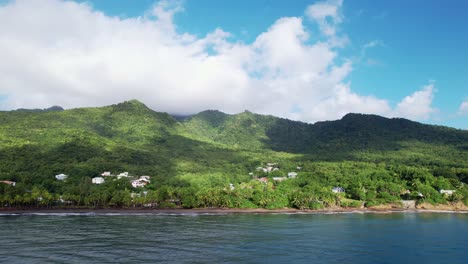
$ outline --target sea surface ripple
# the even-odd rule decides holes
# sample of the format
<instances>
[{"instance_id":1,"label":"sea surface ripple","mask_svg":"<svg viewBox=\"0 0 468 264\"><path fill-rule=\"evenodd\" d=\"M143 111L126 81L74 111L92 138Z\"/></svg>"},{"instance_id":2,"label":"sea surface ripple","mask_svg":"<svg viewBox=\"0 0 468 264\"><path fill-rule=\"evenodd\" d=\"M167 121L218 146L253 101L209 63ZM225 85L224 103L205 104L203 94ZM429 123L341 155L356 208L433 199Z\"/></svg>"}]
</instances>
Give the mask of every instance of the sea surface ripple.
<instances>
[{"instance_id":1,"label":"sea surface ripple","mask_svg":"<svg viewBox=\"0 0 468 264\"><path fill-rule=\"evenodd\" d=\"M106 214L86 213L33 213L29 214L0 214L0 263L288 263L467 263L468 255L468 214L443 213L341 214L142 214L110 213Z\"/></svg>"}]
</instances>

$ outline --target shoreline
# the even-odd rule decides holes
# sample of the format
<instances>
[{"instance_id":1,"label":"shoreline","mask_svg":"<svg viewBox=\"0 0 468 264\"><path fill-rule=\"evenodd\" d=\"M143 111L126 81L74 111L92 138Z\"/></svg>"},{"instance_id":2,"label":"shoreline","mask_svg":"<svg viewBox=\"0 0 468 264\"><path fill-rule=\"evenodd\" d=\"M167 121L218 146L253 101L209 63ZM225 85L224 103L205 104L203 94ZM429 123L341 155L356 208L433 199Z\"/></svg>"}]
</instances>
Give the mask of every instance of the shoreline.
<instances>
[{"instance_id":1,"label":"shoreline","mask_svg":"<svg viewBox=\"0 0 468 264\"><path fill-rule=\"evenodd\" d=\"M164 214L183 215L192 214L247 214L329 214L352 213L468 213L468 210L452 209L430 209L414 208L410 209L396 208L387 208L383 209L377 208L339 208L316 210L309 210L291 209L287 208L283 209L255 209L207 208L185 209L180 208L174 209L159 209L137 208L57 208L53 209L49 208L26 209L10 208L0 208L0 215L4 215L41 214L112 214L130 214L134 215L143 214L155 214L153 215Z\"/></svg>"}]
</instances>

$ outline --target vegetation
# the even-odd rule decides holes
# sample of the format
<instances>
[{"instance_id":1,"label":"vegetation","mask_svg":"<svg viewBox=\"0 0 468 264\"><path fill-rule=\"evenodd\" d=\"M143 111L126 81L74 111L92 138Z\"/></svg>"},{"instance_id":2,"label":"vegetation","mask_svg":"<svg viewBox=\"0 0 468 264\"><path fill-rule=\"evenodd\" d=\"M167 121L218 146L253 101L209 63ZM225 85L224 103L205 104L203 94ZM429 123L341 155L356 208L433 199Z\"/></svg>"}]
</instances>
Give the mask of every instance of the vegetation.
<instances>
[{"instance_id":1,"label":"vegetation","mask_svg":"<svg viewBox=\"0 0 468 264\"><path fill-rule=\"evenodd\" d=\"M335 206L348 207L372 206L382 204L399 203L401 199L436 204L459 201L468 204L468 132L445 127L426 125L403 119L389 119L372 115L348 114L340 120L309 124L268 116L258 115L247 111L236 115L228 115L218 111L205 111L193 116L174 118L165 113L154 112L138 101L133 100L108 107L63 110L58 107L42 110L27 110L0 112L0 180L16 181L15 186L0 183L0 206L39 207L83 206L90 207L174 207L283 208L318 209ZM151 183L143 188L133 188L127 179L106 178L106 183L99 185L92 184L91 179L104 171L120 172L127 171L132 175L151 175ZM265 167L268 162L278 163L278 170L264 172L255 168ZM282 177L293 171L298 173L297 178L274 182L273 177ZM60 173L70 175L66 181L57 181L54 176ZM346 193L332 193L332 187L342 186ZM451 195L440 194L441 189L456 191ZM267 177L268 183L257 181L262 177Z\"/></svg>"}]
</instances>

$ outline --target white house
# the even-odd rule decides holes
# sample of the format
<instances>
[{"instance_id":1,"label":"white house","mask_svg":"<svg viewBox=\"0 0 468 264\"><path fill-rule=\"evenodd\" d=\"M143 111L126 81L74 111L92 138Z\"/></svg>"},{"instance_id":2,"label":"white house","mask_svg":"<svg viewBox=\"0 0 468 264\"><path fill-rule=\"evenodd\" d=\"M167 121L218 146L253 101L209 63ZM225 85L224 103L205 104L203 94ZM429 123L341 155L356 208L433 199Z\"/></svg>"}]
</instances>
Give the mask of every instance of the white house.
<instances>
[{"instance_id":1,"label":"white house","mask_svg":"<svg viewBox=\"0 0 468 264\"><path fill-rule=\"evenodd\" d=\"M141 187L143 187L147 185L148 183L149 182L138 180L133 180L132 182L131 180L132 187L136 188Z\"/></svg>"},{"instance_id":2,"label":"white house","mask_svg":"<svg viewBox=\"0 0 468 264\"><path fill-rule=\"evenodd\" d=\"M296 178L298 174L295 172L289 172L288 174L288 178Z\"/></svg>"},{"instance_id":3,"label":"white house","mask_svg":"<svg viewBox=\"0 0 468 264\"><path fill-rule=\"evenodd\" d=\"M62 181L66 179L67 179L68 175L66 175L62 173L63 174L59 174L55 176L56 179Z\"/></svg>"},{"instance_id":4,"label":"white house","mask_svg":"<svg viewBox=\"0 0 468 264\"><path fill-rule=\"evenodd\" d=\"M277 163L268 163L267 162L266 167L257 167L256 170L259 171L263 171L265 173L269 173L273 171L279 170L278 165Z\"/></svg>"},{"instance_id":5,"label":"white house","mask_svg":"<svg viewBox=\"0 0 468 264\"><path fill-rule=\"evenodd\" d=\"M111 176L111 172L107 171L105 172L104 172L100 175L103 176Z\"/></svg>"},{"instance_id":6,"label":"white house","mask_svg":"<svg viewBox=\"0 0 468 264\"><path fill-rule=\"evenodd\" d=\"M1 183L3 183L8 185L15 186L16 184L16 182L7 180L3 180L1 181L0 182Z\"/></svg>"},{"instance_id":7,"label":"white house","mask_svg":"<svg viewBox=\"0 0 468 264\"><path fill-rule=\"evenodd\" d=\"M440 190L441 195L442 194L449 195L453 195L455 192L455 190L445 190L444 189Z\"/></svg>"},{"instance_id":8,"label":"white house","mask_svg":"<svg viewBox=\"0 0 468 264\"><path fill-rule=\"evenodd\" d=\"M127 172L123 172L117 175L118 180L119 179L121 179L123 177L129 177L129 173Z\"/></svg>"},{"instance_id":9,"label":"white house","mask_svg":"<svg viewBox=\"0 0 468 264\"><path fill-rule=\"evenodd\" d=\"M287 177L273 177L273 181L281 182L287 179Z\"/></svg>"},{"instance_id":10,"label":"white house","mask_svg":"<svg viewBox=\"0 0 468 264\"><path fill-rule=\"evenodd\" d=\"M101 184L105 182L104 178L102 177L96 177L92 179L92 183L95 184Z\"/></svg>"},{"instance_id":11,"label":"white house","mask_svg":"<svg viewBox=\"0 0 468 264\"><path fill-rule=\"evenodd\" d=\"M140 176L140 178L138 179L143 180L150 182L149 178L150 180L150 176Z\"/></svg>"},{"instance_id":12,"label":"white house","mask_svg":"<svg viewBox=\"0 0 468 264\"><path fill-rule=\"evenodd\" d=\"M334 187L332 190L333 193L344 193L345 192L344 188L340 187Z\"/></svg>"}]
</instances>

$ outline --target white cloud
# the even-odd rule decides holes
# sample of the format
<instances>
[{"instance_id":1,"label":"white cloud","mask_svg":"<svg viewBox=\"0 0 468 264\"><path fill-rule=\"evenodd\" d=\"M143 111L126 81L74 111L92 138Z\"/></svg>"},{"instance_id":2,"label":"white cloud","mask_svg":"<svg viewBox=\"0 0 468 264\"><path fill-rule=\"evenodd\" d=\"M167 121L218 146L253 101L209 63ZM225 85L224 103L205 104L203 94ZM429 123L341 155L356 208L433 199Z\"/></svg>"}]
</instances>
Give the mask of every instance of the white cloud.
<instances>
[{"instance_id":1,"label":"white cloud","mask_svg":"<svg viewBox=\"0 0 468 264\"><path fill-rule=\"evenodd\" d=\"M382 65L383 63L376 59L372 58L366 58L367 56L368 50L378 47L382 47L385 46L383 41L377 39L368 42L364 44L361 48L361 50L360 55L355 59L356 63L360 63L364 61L368 66L375 66Z\"/></svg>"},{"instance_id":2,"label":"white cloud","mask_svg":"<svg viewBox=\"0 0 468 264\"><path fill-rule=\"evenodd\" d=\"M311 19L316 21L319 25L320 29L324 35L333 36L336 34L336 25L342 22L342 17L339 11L343 2L342 0L328 0L326 1L318 2L309 6L306 10L306 15Z\"/></svg>"},{"instance_id":3,"label":"white cloud","mask_svg":"<svg viewBox=\"0 0 468 264\"><path fill-rule=\"evenodd\" d=\"M388 104L387 101L370 96L361 96L351 91L349 85L340 84L336 86L333 91L333 96L320 101L316 105L311 108L313 115L311 118L318 119L329 119L330 115L330 111L332 111L335 118L341 117L351 112L356 113L361 113L387 115L392 110Z\"/></svg>"},{"instance_id":4,"label":"white cloud","mask_svg":"<svg viewBox=\"0 0 468 264\"><path fill-rule=\"evenodd\" d=\"M426 120L430 118L433 113L438 111L432 107L432 103L434 96L434 84L430 83L421 90L415 92L411 95L405 97L396 107L394 115L396 116L400 116L418 120Z\"/></svg>"},{"instance_id":5,"label":"white cloud","mask_svg":"<svg viewBox=\"0 0 468 264\"><path fill-rule=\"evenodd\" d=\"M383 41L379 40L373 40L365 44L364 45L362 49L364 50L368 50L367 49L376 47L380 46L384 46L384 45Z\"/></svg>"},{"instance_id":6,"label":"white cloud","mask_svg":"<svg viewBox=\"0 0 468 264\"><path fill-rule=\"evenodd\" d=\"M458 113L461 115L468 115L468 100L463 102L462 102L459 108Z\"/></svg>"},{"instance_id":7,"label":"white cloud","mask_svg":"<svg viewBox=\"0 0 468 264\"><path fill-rule=\"evenodd\" d=\"M110 17L93 9L88 4L54 0L19 0L0 6L0 93L6 98L2 102L4 109L24 107L41 108L58 105L68 108L84 106L97 106L111 104L134 98L142 101L154 110L175 113L193 113L208 109L217 109L230 113L247 110L310 122L339 118L349 112L375 113L389 116L397 113L414 119L425 119L431 114L432 88L425 89L403 99L395 111L386 100L357 94L345 80L352 71L352 62L337 63L335 26L341 22L340 8L343 1L330 1L317 3L307 8L307 14L317 21L328 38L325 42L310 43L309 34L301 18L297 17L280 18L250 44L230 41L230 33L218 28L203 37L178 32L173 20L174 15L183 10L182 4L163 1L158 3L142 17L134 18Z\"/></svg>"}]
</instances>

